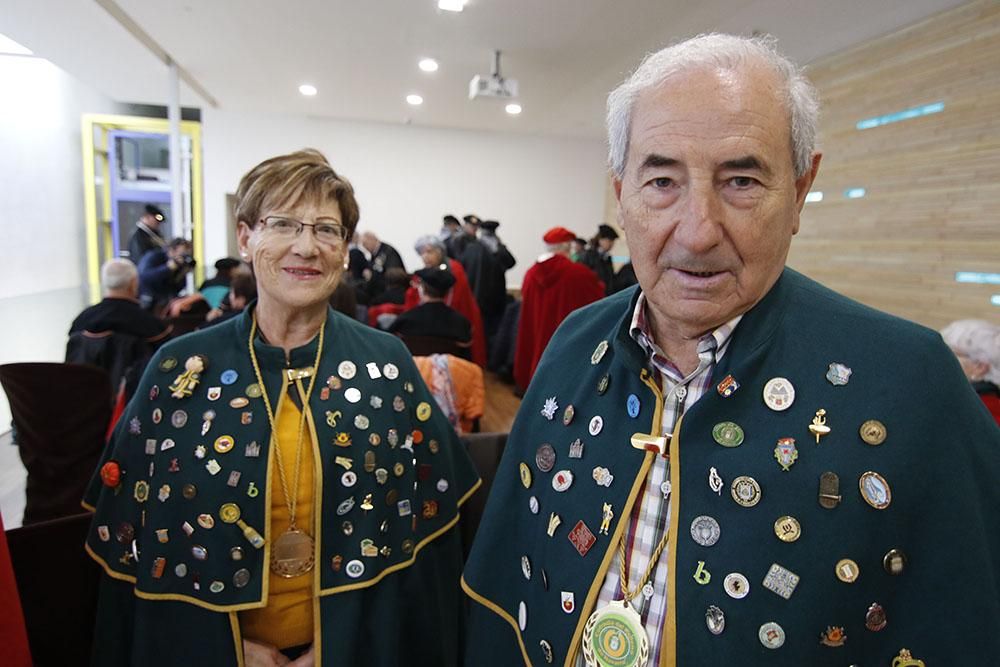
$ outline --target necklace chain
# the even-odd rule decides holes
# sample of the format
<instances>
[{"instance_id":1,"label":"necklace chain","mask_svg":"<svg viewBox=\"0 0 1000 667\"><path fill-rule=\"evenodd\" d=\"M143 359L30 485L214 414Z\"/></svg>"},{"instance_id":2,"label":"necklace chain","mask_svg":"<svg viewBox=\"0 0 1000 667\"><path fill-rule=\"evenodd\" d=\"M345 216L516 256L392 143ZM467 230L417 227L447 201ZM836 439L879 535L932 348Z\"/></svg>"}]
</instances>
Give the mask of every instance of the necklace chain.
<instances>
[{"instance_id":1,"label":"necklace chain","mask_svg":"<svg viewBox=\"0 0 1000 667\"><path fill-rule=\"evenodd\" d=\"M307 410L309 405L309 400L318 372L318 368L323 346L325 323L325 318L319 330L318 346L312 374L308 386L302 399L303 403L299 424L296 448L294 475L294 485L295 493L289 494L289 487L282 459L282 454L277 442L277 426L276 421L254 349L254 340L257 329L256 311L252 317L252 323L248 345L249 352L257 381L261 389L261 393L271 428L270 445L272 449L277 449L276 456L281 484L290 518L289 531L296 530L296 514L297 494L300 474L301 456Z\"/></svg>"}]
</instances>

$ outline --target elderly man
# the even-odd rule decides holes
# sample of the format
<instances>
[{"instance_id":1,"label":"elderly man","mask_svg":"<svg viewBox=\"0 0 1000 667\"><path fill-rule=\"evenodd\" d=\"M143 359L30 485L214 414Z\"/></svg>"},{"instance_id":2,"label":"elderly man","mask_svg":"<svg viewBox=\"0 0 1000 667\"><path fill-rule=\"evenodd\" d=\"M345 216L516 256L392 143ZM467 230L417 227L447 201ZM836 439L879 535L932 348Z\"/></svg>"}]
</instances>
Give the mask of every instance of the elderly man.
<instances>
[{"instance_id":1,"label":"elderly man","mask_svg":"<svg viewBox=\"0 0 1000 667\"><path fill-rule=\"evenodd\" d=\"M545 349L559 325L571 312L601 298L604 294L604 286L592 271L570 259L571 243L576 237L574 233L562 227L554 227L543 235L547 250L525 274L522 284L522 300L515 351L514 376L519 389L527 389Z\"/></svg>"},{"instance_id":2,"label":"elderly man","mask_svg":"<svg viewBox=\"0 0 1000 667\"><path fill-rule=\"evenodd\" d=\"M170 327L140 307L138 300L139 288L138 272L134 264L129 260L116 258L106 261L101 268L101 281L103 298L100 302L85 309L75 318L69 330L70 334L85 331L96 333L107 331L130 335L152 344L157 345L167 338L170 332Z\"/></svg>"},{"instance_id":3,"label":"elderly man","mask_svg":"<svg viewBox=\"0 0 1000 667\"><path fill-rule=\"evenodd\" d=\"M953 356L934 332L851 302L783 266L821 157L814 147L818 96L796 67L764 40L708 34L653 53L609 99L610 159L619 214L640 285L569 316L550 344L513 427L462 583L474 603L468 664L653 665L909 666L993 664L1000 650L1000 560L1000 432L980 406Z\"/></svg>"},{"instance_id":4,"label":"elderly man","mask_svg":"<svg viewBox=\"0 0 1000 667\"><path fill-rule=\"evenodd\" d=\"M368 266L370 273L367 278L368 282L367 295L370 300L374 300L386 290L385 273L390 268L405 268L403 261L398 251L392 246L381 241L377 235L370 231L366 231L361 234L361 245L368 254L369 259Z\"/></svg>"}]
</instances>

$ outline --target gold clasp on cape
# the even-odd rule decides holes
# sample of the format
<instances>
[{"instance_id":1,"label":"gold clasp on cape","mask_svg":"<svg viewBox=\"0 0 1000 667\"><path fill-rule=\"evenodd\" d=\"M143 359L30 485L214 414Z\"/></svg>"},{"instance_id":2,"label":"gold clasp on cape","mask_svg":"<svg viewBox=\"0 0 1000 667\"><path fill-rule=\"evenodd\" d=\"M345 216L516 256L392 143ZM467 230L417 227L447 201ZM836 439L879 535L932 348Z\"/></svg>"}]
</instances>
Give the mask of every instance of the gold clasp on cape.
<instances>
[{"instance_id":1,"label":"gold clasp on cape","mask_svg":"<svg viewBox=\"0 0 1000 667\"><path fill-rule=\"evenodd\" d=\"M636 433L631 436L631 443L634 448L652 451L666 457L669 452L669 446L672 434L664 436L657 436L652 434Z\"/></svg>"}]
</instances>

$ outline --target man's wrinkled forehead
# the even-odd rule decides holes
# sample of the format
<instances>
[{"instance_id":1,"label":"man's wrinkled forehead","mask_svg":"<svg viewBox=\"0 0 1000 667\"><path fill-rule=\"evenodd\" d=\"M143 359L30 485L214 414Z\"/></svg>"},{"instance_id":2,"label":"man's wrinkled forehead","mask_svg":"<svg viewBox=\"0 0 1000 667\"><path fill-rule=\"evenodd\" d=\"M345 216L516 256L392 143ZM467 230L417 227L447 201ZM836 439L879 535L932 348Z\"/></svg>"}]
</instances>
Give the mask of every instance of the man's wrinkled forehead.
<instances>
[{"instance_id":1,"label":"man's wrinkled forehead","mask_svg":"<svg viewBox=\"0 0 1000 667\"><path fill-rule=\"evenodd\" d=\"M692 67L670 74L657 84L641 92L633 104L629 127L629 146L626 157L629 168L645 167L650 160L671 159L675 156L651 155L650 146L645 145L649 137L664 136L676 131L688 138L714 137L724 123L729 128L740 128L748 139L781 143L788 147L789 162L793 160L790 111L782 92L781 80L773 70L760 64L747 64L733 69L704 66Z\"/></svg>"}]
</instances>

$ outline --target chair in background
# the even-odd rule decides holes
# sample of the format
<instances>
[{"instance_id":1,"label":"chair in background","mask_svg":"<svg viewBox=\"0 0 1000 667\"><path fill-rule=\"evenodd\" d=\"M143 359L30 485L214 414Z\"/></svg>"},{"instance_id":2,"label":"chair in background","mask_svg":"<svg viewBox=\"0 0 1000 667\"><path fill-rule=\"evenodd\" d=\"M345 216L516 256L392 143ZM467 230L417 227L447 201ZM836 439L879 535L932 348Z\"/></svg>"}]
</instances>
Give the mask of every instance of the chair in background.
<instances>
[{"instance_id":1,"label":"chair in background","mask_svg":"<svg viewBox=\"0 0 1000 667\"><path fill-rule=\"evenodd\" d=\"M463 346L456 341L452 339L429 336L405 335L397 334L406 346L413 356L428 356L434 354L450 354L459 358L469 360L471 359L471 346Z\"/></svg>"},{"instance_id":2,"label":"chair in background","mask_svg":"<svg viewBox=\"0 0 1000 667\"><path fill-rule=\"evenodd\" d=\"M107 371L89 365L50 363L17 363L0 366L0 383L7 395L14 423L17 430L20 457L27 471L26 498L24 525L76 514L81 510L80 502L86 487L94 472L105 443L105 436L111 414L111 389Z\"/></svg>"},{"instance_id":3,"label":"chair in background","mask_svg":"<svg viewBox=\"0 0 1000 667\"><path fill-rule=\"evenodd\" d=\"M71 333L67 342L65 362L75 364L87 364L103 369L108 373L111 392L108 400L115 400L121 387L122 380L126 381L125 400L129 400L154 349L153 345L142 339L132 335L110 331L93 332L85 330Z\"/></svg>"},{"instance_id":4,"label":"chair in background","mask_svg":"<svg viewBox=\"0 0 1000 667\"><path fill-rule=\"evenodd\" d=\"M9 530L6 535L23 613L31 652L36 667L51 666L85 665L89 663L100 578L99 566L85 553L83 546L92 518L88 512ZM5 645L3 664L9 664L9 649Z\"/></svg>"},{"instance_id":5,"label":"chair in background","mask_svg":"<svg viewBox=\"0 0 1000 667\"><path fill-rule=\"evenodd\" d=\"M508 433L481 433L463 436L462 440L482 481L482 485L466 502L461 509L460 529L462 538L464 558L468 556L487 502L505 446Z\"/></svg>"}]
</instances>

